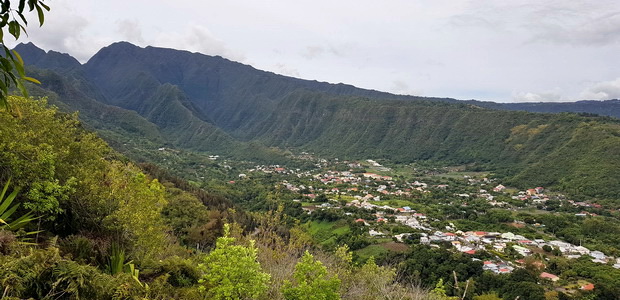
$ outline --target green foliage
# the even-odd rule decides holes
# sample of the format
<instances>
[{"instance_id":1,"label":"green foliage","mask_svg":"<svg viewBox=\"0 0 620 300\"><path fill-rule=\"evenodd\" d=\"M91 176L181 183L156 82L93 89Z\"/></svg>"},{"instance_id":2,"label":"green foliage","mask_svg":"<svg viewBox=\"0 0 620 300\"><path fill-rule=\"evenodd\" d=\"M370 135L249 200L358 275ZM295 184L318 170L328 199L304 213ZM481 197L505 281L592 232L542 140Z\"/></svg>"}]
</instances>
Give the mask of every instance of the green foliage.
<instances>
[{"instance_id":1,"label":"green foliage","mask_svg":"<svg viewBox=\"0 0 620 300\"><path fill-rule=\"evenodd\" d=\"M431 289L431 294L442 300L455 300L459 298L457 297L448 297L446 294L446 288L442 278L441 277L435 286L435 287L432 291Z\"/></svg>"},{"instance_id":2,"label":"green foliage","mask_svg":"<svg viewBox=\"0 0 620 300\"><path fill-rule=\"evenodd\" d=\"M406 255L404 261L399 268L400 273L412 279L424 282L437 282L442 279L446 282L453 278L453 272L456 272L458 278L464 279L479 276L482 272L482 263L479 261L472 261L471 258L465 256L461 253L454 253L445 249L434 249L421 245L414 245Z\"/></svg>"},{"instance_id":3,"label":"green foliage","mask_svg":"<svg viewBox=\"0 0 620 300\"><path fill-rule=\"evenodd\" d=\"M0 285L5 297L48 299L65 298L70 299L127 299L146 295L146 290L137 283L131 276L122 274L117 276L113 276L102 273L96 268L88 265L81 265L73 261L67 260L60 256L56 247L42 250L33 250L27 255L19 257L12 257L0 256Z\"/></svg>"},{"instance_id":4,"label":"green foliage","mask_svg":"<svg viewBox=\"0 0 620 300\"><path fill-rule=\"evenodd\" d=\"M338 292L340 285L340 280L336 277L328 278L327 269L320 261L315 260L307 250L296 266L293 276L296 284L286 281L282 289L283 294L285 299L290 300L324 300L341 299Z\"/></svg>"},{"instance_id":5,"label":"green foliage","mask_svg":"<svg viewBox=\"0 0 620 300\"><path fill-rule=\"evenodd\" d=\"M167 202L164 197L165 191L163 187L156 179L150 180L134 166L121 163L113 163L109 173L110 187L110 196L117 201L115 209L104 221L108 228L119 233L122 239L131 242L131 255L137 262L148 263L155 259L157 255L167 245L166 229L161 213Z\"/></svg>"},{"instance_id":6,"label":"green foliage","mask_svg":"<svg viewBox=\"0 0 620 300\"><path fill-rule=\"evenodd\" d=\"M503 300L496 294L498 293L486 293L488 294L484 294L476 296L473 297L473 300Z\"/></svg>"},{"instance_id":7,"label":"green foliage","mask_svg":"<svg viewBox=\"0 0 620 300\"><path fill-rule=\"evenodd\" d=\"M208 299L255 299L266 291L270 276L269 274L262 272L260 265L257 260L257 250L251 241L249 246L234 245L235 238L230 237L230 226L226 223L224 236L217 239L216 248L206 256L203 263L199 265L199 269L205 273L199 281L201 285L200 288L205 294Z\"/></svg>"},{"instance_id":8,"label":"green foliage","mask_svg":"<svg viewBox=\"0 0 620 300\"><path fill-rule=\"evenodd\" d=\"M24 207L31 209L38 214L45 214L45 219L50 226L60 216L67 213L79 220L78 224L83 225L101 222L95 215L101 216L100 212L92 212L100 209L105 196L100 187L107 163L104 159L112 152L96 135L84 131L77 120L77 116L59 114L55 108L48 108L45 100L35 100L17 97L10 97L14 109L20 111L19 117L0 110L0 166L4 171L0 176L13 178L14 185L24 192Z\"/></svg>"},{"instance_id":9,"label":"green foliage","mask_svg":"<svg viewBox=\"0 0 620 300\"><path fill-rule=\"evenodd\" d=\"M126 265L125 260L125 254L124 250L117 245L112 245L110 255L108 259L107 272L112 275L115 275L123 272L125 265Z\"/></svg>"},{"instance_id":10,"label":"green foliage","mask_svg":"<svg viewBox=\"0 0 620 300\"><path fill-rule=\"evenodd\" d=\"M188 245L190 244L189 233L206 224L209 222L209 212L207 208L195 195L181 190L170 185L166 185L166 189L167 193L166 197L168 204L163 208L162 212L165 222L171 227L175 235Z\"/></svg>"},{"instance_id":11,"label":"green foliage","mask_svg":"<svg viewBox=\"0 0 620 300\"><path fill-rule=\"evenodd\" d=\"M25 226L34 219L32 213L27 213L19 217L14 220L10 220L12 216L19 207L19 203L10 206L15 199L20 189L14 189L9 195L5 196L10 184L10 178L5 184L0 195L0 230L8 230L15 231Z\"/></svg>"}]
</instances>

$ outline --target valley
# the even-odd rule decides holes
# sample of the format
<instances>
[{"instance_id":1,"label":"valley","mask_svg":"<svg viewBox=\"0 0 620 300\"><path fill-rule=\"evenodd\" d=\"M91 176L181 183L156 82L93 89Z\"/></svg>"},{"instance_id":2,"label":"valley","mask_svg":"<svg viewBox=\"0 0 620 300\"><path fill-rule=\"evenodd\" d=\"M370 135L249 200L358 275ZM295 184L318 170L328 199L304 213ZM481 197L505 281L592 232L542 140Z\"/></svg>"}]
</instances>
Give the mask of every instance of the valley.
<instances>
[{"instance_id":1,"label":"valley","mask_svg":"<svg viewBox=\"0 0 620 300\"><path fill-rule=\"evenodd\" d=\"M41 298L51 295L89 295L94 299L191 299L216 297L222 288L245 294L231 298L292 299L290 294L313 284L330 299L587 299L612 299L620 293L620 129L617 101L533 104L511 104L397 95L345 85L304 80L262 71L223 58L165 48L143 47L122 42L105 47L83 65L68 54L42 50L31 44L18 45L30 73L42 83L27 85L32 98L11 96L12 109L0 113L0 176L6 190L14 191L20 205L0 204L1 219L15 222L26 219L26 231L10 228L7 221L0 228L0 271L7 296ZM244 285L227 285L230 274L249 277ZM322 275L301 277L296 273L305 268Z\"/></svg>"},{"instance_id":2,"label":"valley","mask_svg":"<svg viewBox=\"0 0 620 300\"><path fill-rule=\"evenodd\" d=\"M196 174L193 183L209 190L216 190L249 211L266 211L279 209L301 222L316 244L325 250L333 251L345 243L353 253L354 260L362 263L372 257L378 261L403 264L408 258L408 253L422 249L441 249L459 257L474 269L466 277L490 272L499 276L512 273L516 270L533 269L541 276L537 281L548 290L577 296L594 285L593 278L571 275L585 265L601 271L612 268L620 272L620 245L614 237L620 228L620 213L617 206L601 205L595 201L569 197L561 190L549 190L539 186L521 190L505 185L491 172L468 170L469 166L434 166L428 163L394 164L384 160L365 160L355 161L321 158L312 153L291 154L291 165L258 165L247 162L233 161L210 155L211 166L202 165L194 170L184 169L185 174ZM200 172L216 168L224 171L219 182L204 183ZM616 228L604 234L591 227L601 225ZM415 279L425 281L429 278L423 276ZM557 266L566 263L566 267Z\"/></svg>"}]
</instances>

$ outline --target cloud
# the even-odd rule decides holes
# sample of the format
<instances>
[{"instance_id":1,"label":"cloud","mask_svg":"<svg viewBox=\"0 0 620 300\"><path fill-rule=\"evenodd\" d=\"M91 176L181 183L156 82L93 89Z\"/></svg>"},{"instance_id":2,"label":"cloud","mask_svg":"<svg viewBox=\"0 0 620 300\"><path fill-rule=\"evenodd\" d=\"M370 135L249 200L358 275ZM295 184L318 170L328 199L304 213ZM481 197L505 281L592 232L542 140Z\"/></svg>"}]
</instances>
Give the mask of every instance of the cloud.
<instances>
[{"instance_id":1,"label":"cloud","mask_svg":"<svg viewBox=\"0 0 620 300\"><path fill-rule=\"evenodd\" d=\"M343 57L344 55L343 51L333 46L324 47L322 46L312 45L314 46L308 46L302 51L301 55L305 58L309 60L311 60L322 56L325 54L329 54L340 57Z\"/></svg>"},{"instance_id":2,"label":"cloud","mask_svg":"<svg viewBox=\"0 0 620 300\"><path fill-rule=\"evenodd\" d=\"M313 59L321 55L325 52L325 49L323 47L319 46L309 46L305 48L301 55L306 58L309 59Z\"/></svg>"},{"instance_id":3,"label":"cloud","mask_svg":"<svg viewBox=\"0 0 620 300\"><path fill-rule=\"evenodd\" d=\"M523 39L524 44L536 42L580 46L597 46L618 44L620 40L620 8L615 0L597 0L595 5L589 1L577 1L555 0L540 1L536 0L517 0L511 1L486 2L482 1L471 1L458 13L448 18L448 24L458 30L468 30L472 28L507 33L514 38Z\"/></svg>"},{"instance_id":4,"label":"cloud","mask_svg":"<svg viewBox=\"0 0 620 300\"><path fill-rule=\"evenodd\" d=\"M88 18L75 12L69 7L67 3L58 2L58 5L46 15L46 21L43 27L33 26L28 27L29 36L19 41L31 41L39 47L56 51L69 53L77 59L83 62L89 58L98 50L107 44L112 41L104 38L95 36L87 33L92 25Z\"/></svg>"},{"instance_id":5,"label":"cloud","mask_svg":"<svg viewBox=\"0 0 620 300\"><path fill-rule=\"evenodd\" d=\"M116 32L121 35L121 37L128 41L141 45L145 45L145 41L142 35L142 31L139 22L126 19L117 21L117 27Z\"/></svg>"},{"instance_id":6,"label":"cloud","mask_svg":"<svg viewBox=\"0 0 620 300\"><path fill-rule=\"evenodd\" d=\"M513 92L512 97L513 102L556 102L564 100L561 95L558 91L550 91L548 92L537 93L529 92Z\"/></svg>"},{"instance_id":7,"label":"cloud","mask_svg":"<svg viewBox=\"0 0 620 300\"><path fill-rule=\"evenodd\" d=\"M174 32L165 32L161 33L153 40L152 44L155 46L167 47L203 53L209 55L219 55L235 61L244 61L246 56L241 53L233 50L228 47L225 42L216 37L210 30L203 26L195 25L186 30L182 33Z\"/></svg>"},{"instance_id":8,"label":"cloud","mask_svg":"<svg viewBox=\"0 0 620 300\"><path fill-rule=\"evenodd\" d=\"M300 74L298 70L294 68L289 67L286 65L282 63L278 63L274 65L275 71L275 72L279 74L286 75L294 77L300 77Z\"/></svg>"},{"instance_id":9,"label":"cloud","mask_svg":"<svg viewBox=\"0 0 620 300\"><path fill-rule=\"evenodd\" d=\"M554 18L549 18L541 17L530 25L535 33L533 40L564 44L590 46L596 46L613 44L617 44L620 40L620 10L608 12L599 12L588 14L568 10ZM539 15L544 13L542 10Z\"/></svg>"},{"instance_id":10,"label":"cloud","mask_svg":"<svg viewBox=\"0 0 620 300\"><path fill-rule=\"evenodd\" d=\"M620 99L620 77L614 80L595 83L590 86L583 91L580 96L582 99L593 100L599 100Z\"/></svg>"},{"instance_id":11,"label":"cloud","mask_svg":"<svg viewBox=\"0 0 620 300\"><path fill-rule=\"evenodd\" d=\"M411 88L405 81L401 80L393 80L391 86L388 90L392 93L404 95L422 95L422 91L414 89Z\"/></svg>"}]
</instances>

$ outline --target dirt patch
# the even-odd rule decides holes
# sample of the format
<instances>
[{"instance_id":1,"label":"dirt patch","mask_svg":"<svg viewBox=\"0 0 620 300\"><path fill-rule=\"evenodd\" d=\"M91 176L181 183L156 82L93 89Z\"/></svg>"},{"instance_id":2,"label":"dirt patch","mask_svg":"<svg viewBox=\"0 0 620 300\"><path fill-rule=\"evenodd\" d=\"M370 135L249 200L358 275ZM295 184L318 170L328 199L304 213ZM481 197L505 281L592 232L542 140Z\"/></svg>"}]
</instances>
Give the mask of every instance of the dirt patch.
<instances>
[{"instance_id":1,"label":"dirt patch","mask_svg":"<svg viewBox=\"0 0 620 300\"><path fill-rule=\"evenodd\" d=\"M514 223L507 223L507 225L512 226L516 228L524 228L525 226L525 224L520 223L516 223L512 222Z\"/></svg>"}]
</instances>

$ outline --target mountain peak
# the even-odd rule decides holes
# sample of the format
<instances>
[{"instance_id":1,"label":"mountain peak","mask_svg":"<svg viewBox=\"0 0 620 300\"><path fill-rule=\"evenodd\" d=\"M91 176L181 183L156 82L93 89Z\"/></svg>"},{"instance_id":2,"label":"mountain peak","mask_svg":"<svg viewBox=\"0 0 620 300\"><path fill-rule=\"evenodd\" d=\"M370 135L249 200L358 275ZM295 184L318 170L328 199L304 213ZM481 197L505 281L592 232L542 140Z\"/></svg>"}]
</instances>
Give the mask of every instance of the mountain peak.
<instances>
[{"instance_id":1,"label":"mountain peak","mask_svg":"<svg viewBox=\"0 0 620 300\"><path fill-rule=\"evenodd\" d=\"M80 62L76 59L68 54L55 51L46 51L29 42L30 43L19 43L14 49L20 54L26 65L31 65L43 69L50 69L55 71L64 72L69 71L81 66Z\"/></svg>"},{"instance_id":2,"label":"mountain peak","mask_svg":"<svg viewBox=\"0 0 620 300\"><path fill-rule=\"evenodd\" d=\"M38 47L31 42L26 43L20 43L13 49L18 52L23 59L29 64L35 65L42 57L46 55L46 51Z\"/></svg>"}]
</instances>

